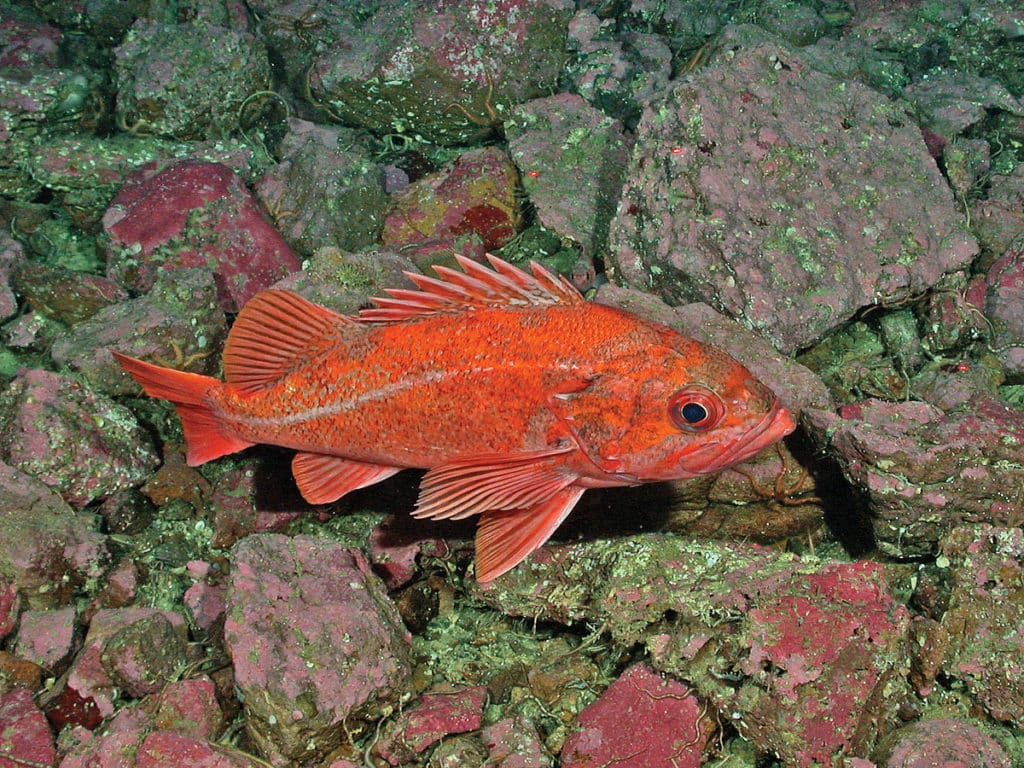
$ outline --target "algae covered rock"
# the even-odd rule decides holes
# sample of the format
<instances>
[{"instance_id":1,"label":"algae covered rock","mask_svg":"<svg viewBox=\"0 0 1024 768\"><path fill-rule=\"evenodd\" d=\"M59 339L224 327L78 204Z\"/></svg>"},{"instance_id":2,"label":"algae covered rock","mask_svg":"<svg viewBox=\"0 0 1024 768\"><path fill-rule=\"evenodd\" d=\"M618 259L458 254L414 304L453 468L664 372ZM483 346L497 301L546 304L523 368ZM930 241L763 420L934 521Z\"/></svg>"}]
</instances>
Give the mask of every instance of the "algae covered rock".
<instances>
[{"instance_id":1,"label":"algae covered rock","mask_svg":"<svg viewBox=\"0 0 1024 768\"><path fill-rule=\"evenodd\" d=\"M812 70L799 54L774 42L735 42L726 35L721 44L728 53L681 79L663 100L645 109L610 240L615 279L659 294L672 304L702 300L767 335L784 352L808 345L868 304L900 301L932 285L943 273L968 264L977 250L947 184L929 155L918 128L884 97L857 83L841 81Z\"/></svg>"},{"instance_id":2,"label":"algae covered rock","mask_svg":"<svg viewBox=\"0 0 1024 768\"><path fill-rule=\"evenodd\" d=\"M442 144L470 143L488 136L503 121L509 106L541 95L556 84L565 59L566 30L573 4L560 0L515 0L499 4L483 4L469 0L459 0L439 6L430 3L384 0L369 19L341 30L333 45L317 55L308 74L308 88L313 100L341 119L361 125L378 134L402 134Z\"/></svg>"}]
</instances>

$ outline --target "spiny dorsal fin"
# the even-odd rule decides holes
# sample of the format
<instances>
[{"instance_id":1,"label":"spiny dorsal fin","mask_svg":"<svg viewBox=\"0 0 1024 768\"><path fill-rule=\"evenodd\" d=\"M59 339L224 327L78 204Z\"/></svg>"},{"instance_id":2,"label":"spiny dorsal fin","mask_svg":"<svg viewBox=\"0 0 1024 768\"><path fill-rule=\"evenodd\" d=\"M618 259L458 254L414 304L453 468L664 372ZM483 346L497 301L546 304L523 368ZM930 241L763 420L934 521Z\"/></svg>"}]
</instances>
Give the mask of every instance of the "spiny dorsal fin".
<instances>
[{"instance_id":1,"label":"spiny dorsal fin","mask_svg":"<svg viewBox=\"0 0 1024 768\"><path fill-rule=\"evenodd\" d=\"M360 311L357 319L361 322L395 322L430 314L460 312L479 308L541 306L579 303L585 301L579 292L563 277L553 274L536 262L530 262L530 272L526 272L495 256L487 254L491 269L459 254L455 257L463 272L440 266L433 267L439 278L434 278L411 272L404 273L421 289L386 289L389 297L373 298L376 307Z\"/></svg>"},{"instance_id":2,"label":"spiny dorsal fin","mask_svg":"<svg viewBox=\"0 0 1024 768\"><path fill-rule=\"evenodd\" d=\"M271 385L304 363L317 356L332 340L339 327L351 324L353 320L313 303L290 291L270 289L260 292L243 307L229 333L223 356L225 377L228 382L246 391L257 391Z\"/></svg>"}]
</instances>

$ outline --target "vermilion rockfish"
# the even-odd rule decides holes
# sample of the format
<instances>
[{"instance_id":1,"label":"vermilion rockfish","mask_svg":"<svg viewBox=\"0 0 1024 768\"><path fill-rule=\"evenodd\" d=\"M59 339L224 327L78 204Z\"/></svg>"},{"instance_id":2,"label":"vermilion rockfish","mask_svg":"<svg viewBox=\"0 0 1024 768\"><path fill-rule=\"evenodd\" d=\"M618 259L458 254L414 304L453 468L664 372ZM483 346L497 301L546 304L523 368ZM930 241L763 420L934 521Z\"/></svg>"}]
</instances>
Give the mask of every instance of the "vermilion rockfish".
<instances>
[{"instance_id":1,"label":"vermilion rockfish","mask_svg":"<svg viewBox=\"0 0 1024 768\"><path fill-rule=\"evenodd\" d=\"M476 542L476 577L486 582L510 569L548 539L587 489L686 478L719 471L744 460L793 431L795 421L770 390L727 354L625 311L588 302L565 280L532 263L529 273L489 255L490 268L460 256L462 272L437 266L438 278L408 274L420 290L394 289L354 317L340 315L284 290L265 290L245 305L232 328L222 357L226 381L158 366L115 353L122 366L153 396L172 401L182 421L190 466L263 442L297 450L291 466L300 491L311 504L332 502L348 492L380 481L405 468L426 469L414 515L421 518L461 518L480 513Z\"/></svg>"}]
</instances>

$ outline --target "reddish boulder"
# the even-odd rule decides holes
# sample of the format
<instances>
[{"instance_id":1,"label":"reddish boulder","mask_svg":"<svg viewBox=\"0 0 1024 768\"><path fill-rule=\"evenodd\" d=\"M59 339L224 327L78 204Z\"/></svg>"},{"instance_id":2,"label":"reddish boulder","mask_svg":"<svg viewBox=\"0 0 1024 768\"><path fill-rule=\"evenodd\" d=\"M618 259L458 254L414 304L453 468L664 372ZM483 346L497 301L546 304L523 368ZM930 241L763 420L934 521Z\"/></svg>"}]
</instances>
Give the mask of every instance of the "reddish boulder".
<instances>
[{"instance_id":1,"label":"reddish boulder","mask_svg":"<svg viewBox=\"0 0 1024 768\"><path fill-rule=\"evenodd\" d=\"M51 766L55 764L57 757L52 733L45 717L33 701L32 693L27 689L17 688L0 696L0 766L14 768L24 766Z\"/></svg>"},{"instance_id":2,"label":"reddish boulder","mask_svg":"<svg viewBox=\"0 0 1024 768\"><path fill-rule=\"evenodd\" d=\"M704 748L713 726L705 708L689 686L658 674L645 664L641 663L629 668L592 704L580 713L574 730L567 739L561 753L561 765L565 768L583 768L596 765L614 765L623 768L647 768L672 765L681 768L699 768Z\"/></svg>"},{"instance_id":3,"label":"reddish boulder","mask_svg":"<svg viewBox=\"0 0 1024 768\"><path fill-rule=\"evenodd\" d=\"M157 171L153 163L143 167L126 183L102 219L109 240L108 275L136 291L149 290L160 268L211 265L217 281L221 306L235 312L253 295L300 266L299 260L265 217L258 203L233 170L219 164L185 159Z\"/></svg>"}]
</instances>

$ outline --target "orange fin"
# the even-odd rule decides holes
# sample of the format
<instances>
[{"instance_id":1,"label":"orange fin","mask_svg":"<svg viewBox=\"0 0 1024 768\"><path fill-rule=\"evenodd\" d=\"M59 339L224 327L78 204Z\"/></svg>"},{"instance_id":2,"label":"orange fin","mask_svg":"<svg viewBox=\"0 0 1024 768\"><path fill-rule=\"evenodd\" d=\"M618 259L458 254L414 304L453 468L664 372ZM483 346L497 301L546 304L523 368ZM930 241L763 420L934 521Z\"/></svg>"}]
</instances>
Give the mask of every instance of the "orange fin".
<instances>
[{"instance_id":1,"label":"orange fin","mask_svg":"<svg viewBox=\"0 0 1024 768\"><path fill-rule=\"evenodd\" d=\"M486 512L479 520L476 538L476 561L475 570L477 581L488 582L511 569L547 541L576 504L585 489L572 485L558 491L549 498L530 508Z\"/></svg>"},{"instance_id":2,"label":"orange fin","mask_svg":"<svg viewBox=\"0 0 1024 768\"><path fill-rule=\"evenodd\" d=\"M187 463L191 466L196 466L224 455L236 452L254 444L233 435L210 408L207 396L211 389L221 385L219 381L211 377L157 366L111 350L113 354L124 370L140 384L148 395L169 400L174 406L181 420L187 447Z\"/></svg>"},{"instance_id":3,"label":"orange fin","mask_svg":"<svg viewBox=\"0 0 1024 768\"><path fill-rule=\"evenodd\" d=\"M543 306L580 303L585 300L567 279L551 272L535 262L530 262L530 273L526 272L491 254L486 254L491 269L459 254L455 257L463 272L440 266L433 267L439 278L433 278L410 272L405 273L421 290L399 289L386 289L389 297L372 299L377 307L362 310L356 318L361 322L394 322L437 313L452 313L481 308L505 306Z\"/></svg>"},{"instance_id":4,"label":"orange fin","mask_svg":"<svg viewBox=\"0 0 1024 768\"><path fill-rule=\"evenodd\" d=\"M403 468L356 461L326 454L300 452L295 455L292 462L292 471L301 494L306 501L312 504L322 504L332 502L353 490L371 485L388 478Z\"/></svg>"},{"instance_id":5,"label":"orange fin","mask_svg":"<svg viewBox=\"0 0 1024 768\"><path fill-rule=\"evenodd\" d=\"M419 497L413 516L419 518L442 519L461 519L474 514L500 509L516 509L535 505L573 482L577 476L561 470L556 460L559 455L575 449L570 447L520 454L485 455L453 460L437 466L428 471L421 481Z\"/></svg>"},{"instance_id":6,"label":"orange fin","mask_svg":"<svg viewBox=\"0 0 1024 768\"><path fill-rule=\"evenodd\" d=\"M352 324L354 320L309 301L290 291L273 289L260 292L243 307L229 333L223 356L225 379L243 391L254 392L272 385L286 375L317 356L329 345L340 327Z\"/></svg>"}]
</instances>

